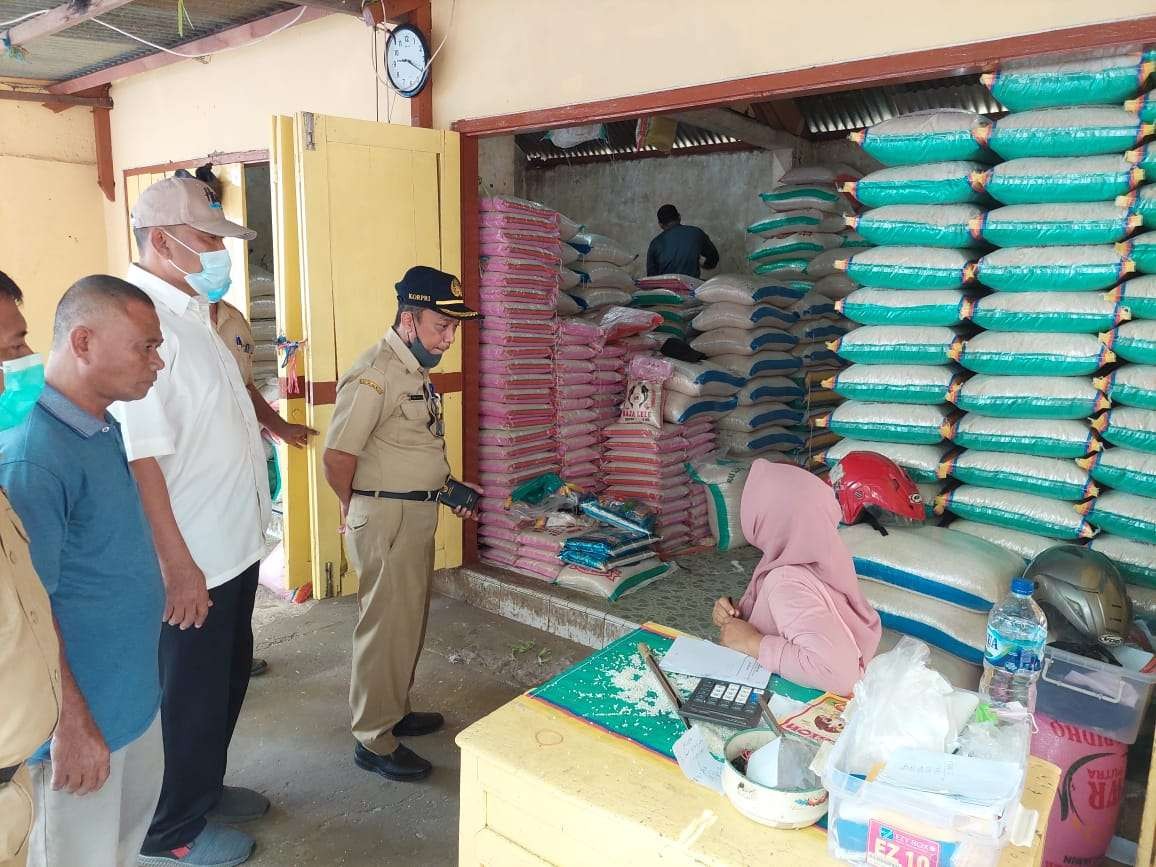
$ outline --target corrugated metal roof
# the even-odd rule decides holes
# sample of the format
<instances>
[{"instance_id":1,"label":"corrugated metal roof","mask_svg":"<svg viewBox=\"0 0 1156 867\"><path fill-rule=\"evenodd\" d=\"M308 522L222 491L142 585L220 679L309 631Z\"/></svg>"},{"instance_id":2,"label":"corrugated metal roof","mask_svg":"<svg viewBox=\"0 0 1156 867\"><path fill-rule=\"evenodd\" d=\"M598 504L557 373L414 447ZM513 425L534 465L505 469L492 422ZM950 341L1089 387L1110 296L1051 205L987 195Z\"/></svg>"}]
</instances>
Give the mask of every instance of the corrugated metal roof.
<instances>
[{"instance_id":1,"label":"corrugated metal roof","mask_svg":"<svg viewBox=\"0 0 1156 867\"><path fill-rule=\"evenodd\" d=\"M603 138L583 143L571 148L559 148L546 138L546 132L517 135L516 140L530 165L539 166L563 163L576 159L588 160L603 158L608 160L648 153L658 153L659 149L653 146L635 147L636 121L630 120L604 124L605 134ZM677 128L673 151L713 146L739 144L738 139L680 122Z\"/></svg>"},{"instance_id":2,"label":"corrugated metal roof","mask_svg":"<svg viewBox=\"0 0 1156 867\"><path fill-rule=\"evenodd\" d=\"M0 77L58 81L73 78L157 52L153 49L90 20L55 35L36 40L24 47L26 54L23 61L0 55ZM296 7L294 3L265 0L184 0L190 22L186 19L183 36L178 33L177 0L137 0L101 16L101 20L155 44L179 50L178 44L205 37L233 27ZM0 20L6 21L55 4L55 0L5 0L0 6Z\"/></svg>"},{"instance_id":3,"label":"corrugated metal roof","mask_svg":"<svg viewBox=\"0 0 1156 867\"><path fill-rule=\"evenodd\" d=\"M841 133L863 128L895 116L923 110L950 108L966 109L983 114L1001 114L1006 110L979 81L977 74L950 79L879 87L798 98L796 103L807 124L807 131L812 136Z\"/></svg>"}]
</instances>

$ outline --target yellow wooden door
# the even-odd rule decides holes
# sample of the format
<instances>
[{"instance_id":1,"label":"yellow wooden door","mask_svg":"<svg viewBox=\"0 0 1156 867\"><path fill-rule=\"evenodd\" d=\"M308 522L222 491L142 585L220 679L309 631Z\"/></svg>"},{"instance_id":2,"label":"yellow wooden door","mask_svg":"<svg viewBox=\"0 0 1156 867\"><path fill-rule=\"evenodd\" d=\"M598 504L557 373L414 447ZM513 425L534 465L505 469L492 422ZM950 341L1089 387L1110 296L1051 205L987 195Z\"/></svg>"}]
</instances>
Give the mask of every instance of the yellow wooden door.
<instances>
[{"instance_id":1,"label":"yellow wooden door","mask_svg":"<svg viewBox=\"0 0 1156 867\"><path fill-rule=\"evenodd\" d=\"M322 461L324 435L331 420L336 381L361 353L378 341L392 324L396 310L395 284L409 267L423 264L461 275L459 143L457 133L368 122L304 113L295 117L303 323L308 345L304 375L308 381L307 419L322 435L316 447L310 448L309 482L312 535L311 563L315 597L356 593L357 577L343 565L338 502L324 480ZM462 557L461 523L443 508L436 537L437 568L460 565ZM461 475L461 385L456 392L444 389L447 448L453 473ZM461 349L456 346L446 354L434 375L461 373Z\"/></svg>"}]
</instances>

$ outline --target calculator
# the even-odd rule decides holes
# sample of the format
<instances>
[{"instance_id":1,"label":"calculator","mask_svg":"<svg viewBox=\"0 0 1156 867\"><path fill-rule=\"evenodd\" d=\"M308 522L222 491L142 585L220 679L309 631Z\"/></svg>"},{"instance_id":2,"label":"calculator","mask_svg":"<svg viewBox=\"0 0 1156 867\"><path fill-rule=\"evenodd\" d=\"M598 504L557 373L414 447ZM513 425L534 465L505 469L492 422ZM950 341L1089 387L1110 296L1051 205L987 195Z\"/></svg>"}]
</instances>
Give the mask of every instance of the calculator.
<instances>
[{"instance_id":1,"label":"calculator","mask_svg":"<svg viewBox=\"0 0 1156 867\"><path fill-rule=\"evenodd\" d=\"M764 724L759 699L764 692L746 685L703 677L688 698L683 701L680 712L685 718L701 720L735 728L756 728Z\"/></svg>"}]
</instances>

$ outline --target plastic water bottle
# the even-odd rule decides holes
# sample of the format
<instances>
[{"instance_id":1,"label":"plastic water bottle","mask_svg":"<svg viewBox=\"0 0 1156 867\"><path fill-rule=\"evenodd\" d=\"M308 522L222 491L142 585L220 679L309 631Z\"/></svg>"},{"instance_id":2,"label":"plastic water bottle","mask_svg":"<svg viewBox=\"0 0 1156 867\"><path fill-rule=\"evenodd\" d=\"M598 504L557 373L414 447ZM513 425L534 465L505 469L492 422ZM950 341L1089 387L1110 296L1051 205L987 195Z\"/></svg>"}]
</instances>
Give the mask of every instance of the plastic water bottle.
<instances>
[{"instance_id":1,"label":"plastic water bottle","mask_svg":"<svg viewBox=\"0 0 1156 867\"><path fill-rule=\"evenodd\" d=\"M991 610L988 618L983 677L980 686L980 693L989 704L997 706L1018 702L1030 711L1034 710L1036 689L1035 684L1040 675L1044 650L1047 640L1047 622L1046 615L1032 597L1035 586L1031 579L1019 578L1013 581L1010 594Z\"/></svg>"}]
</instances>

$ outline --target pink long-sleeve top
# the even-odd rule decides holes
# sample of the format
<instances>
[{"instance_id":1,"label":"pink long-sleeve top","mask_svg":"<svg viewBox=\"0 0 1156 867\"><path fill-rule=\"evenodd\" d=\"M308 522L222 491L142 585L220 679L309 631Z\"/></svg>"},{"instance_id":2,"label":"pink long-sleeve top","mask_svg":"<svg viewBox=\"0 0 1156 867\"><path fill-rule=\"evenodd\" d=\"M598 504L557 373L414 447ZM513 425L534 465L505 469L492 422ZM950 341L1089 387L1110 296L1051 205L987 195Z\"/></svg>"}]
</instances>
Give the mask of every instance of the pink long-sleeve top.
<instances>
[{"instance_id":1,"label":"pink long-sleeve top","mask_svg":"<svg viewBox=\"0 0 1156 867\"><path fill-rule=\"evenodd\" d=\"M758 657L761 665L799 684L847 696L878 647L882 631L879 616L862 595L851 556L837 533L840 511L835 496L826 483L796 466L754 461L742 498L741 515L745 538L764 553L739 604L739 614L762 634Z\"/></svg>"}]
</instances>

